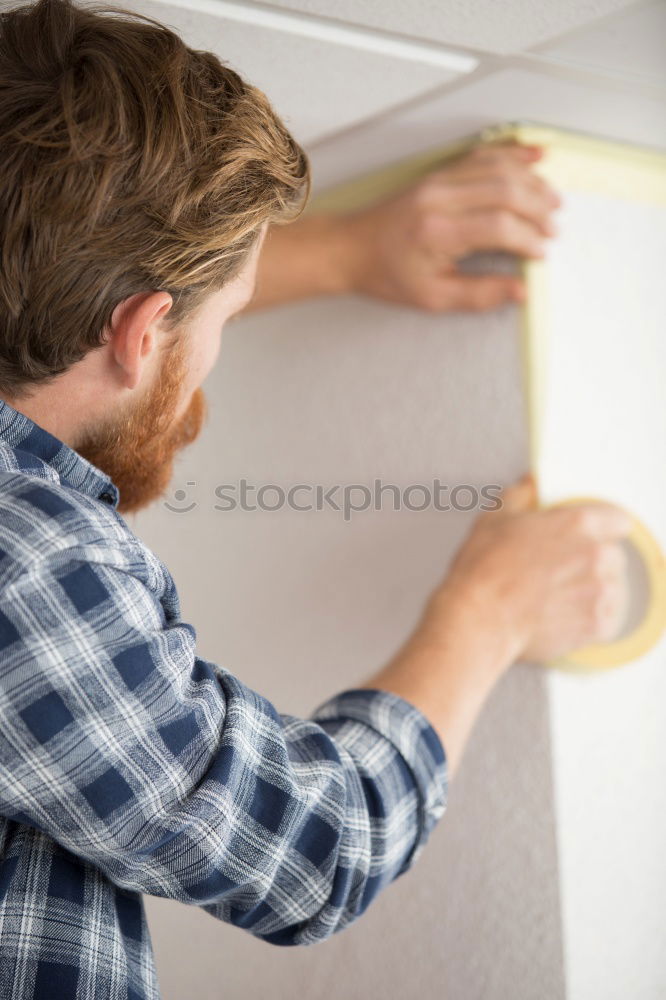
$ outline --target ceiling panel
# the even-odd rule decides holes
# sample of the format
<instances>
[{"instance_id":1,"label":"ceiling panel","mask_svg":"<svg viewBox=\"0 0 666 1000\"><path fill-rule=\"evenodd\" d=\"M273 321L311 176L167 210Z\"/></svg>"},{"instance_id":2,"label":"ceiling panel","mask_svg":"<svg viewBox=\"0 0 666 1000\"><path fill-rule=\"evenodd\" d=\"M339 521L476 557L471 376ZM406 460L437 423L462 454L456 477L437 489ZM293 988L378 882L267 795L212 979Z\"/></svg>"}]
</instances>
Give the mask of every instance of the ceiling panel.
<instances>
[{"instance_id":1,"label":"ceiling panel","mask_svg":"<svg viewBox=\"0 0 666 1000\"><path fill-rule=\"evenodd\" d=\"M197 10L142 0L121 5L157 19L175 29L190 47L212 51L265 92L298 141L308 143L355 123L458 77L458 73L445 67L338 43L201 12Z\"/></svg>"},{"instance_id":2,"label":"ceiling panel","mask_svg":"<svg viewBox=\"0 0 666 1000\"><path fill-rule=\"evenodd\" d=\"M409 4L401 0L340 0L268 0L269 5L283 9L299 11L444 43L500 54L519 52L628 6L632 0L500 0L418 0Z\"/></svg>"},{"instance_id":3,"label":"ceiling panel","mask_svg":"<svg viewBox=\"0 0 666 1000\"><path fill-rule=\"evenodd\" d=\"M581 84L564 78L521 69L506 69L467 82L442 95L436 96L318 145L310 153L313 166L313 193L340 182L410 155L432 150L490 125L505 121L523 120L586 132L597 136L617 139L666 149L666 110L664 103L618 89L613 90Z\"/></svg>"},{"instance_id":4,"label":"ceiling panel","mask_svg":"<svg viewBox=\"0 0 666 1000\"><path fill-rule=\"evenodd\" d=\"M540 48L540 52L545 58L562 65L596 70L631 81L638 81L657 85L666 92L666 2L659 1L629 9L588 29L561 40L556 44Z\"/></svg>"}]
</instances>

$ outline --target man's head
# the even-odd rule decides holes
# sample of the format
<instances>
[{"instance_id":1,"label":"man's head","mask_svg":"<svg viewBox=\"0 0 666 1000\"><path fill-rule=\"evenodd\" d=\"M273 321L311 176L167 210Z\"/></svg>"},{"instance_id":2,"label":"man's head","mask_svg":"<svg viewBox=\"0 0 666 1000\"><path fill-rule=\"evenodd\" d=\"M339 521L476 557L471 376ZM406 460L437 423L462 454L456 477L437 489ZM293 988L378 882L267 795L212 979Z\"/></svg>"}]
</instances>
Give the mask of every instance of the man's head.
<instances>
[{"instance_id":1,"label":"man's head","mask_svg":"<svg viewBox=\"0 0 666 1000\"><path fill-rule=\"evenodd\" d=\"M124 512L136 511L163 494L170 482L175 455L199 435L205 415L205 399L200 385L213 366L219 353L222 329L228 318L248 304L254 291L259 254L266 230L264 226L256 243L237 276L218 292L210 293L189 320L181 324L174 335L163 330L160 317L170 306L171 296L161 292L142 293L124 301L114 310L104 348L91 358L92 366L80 361L73 372L60 378L58 387L78 388L81 396L89 399L86 409L91 415L72 442L80 454L110 475L120 492L120 509ZM101 407L87 395L91 390L112 402L112 408Z\"/></svg>"},{"instance_id":2,"label":"man's head","mask_svg":"<svg viewBox=\"0 0 666 1000\"><path fill-rule=\"evenodd\" d=\"M121 491L120 510L135 510L161 493L168 484L174 452L196 436L205 411L199 387L217 356L223 321L246 304L253 291L259 250L269 224L289 221L302 212L310 190L309 161L262 94L210 53L191 50L172 31L152 19L107 6L77 7L68 0L43 0L0 14L0 388L0 395L72 445L112 477Z\"/></svg>"}]
</instances>

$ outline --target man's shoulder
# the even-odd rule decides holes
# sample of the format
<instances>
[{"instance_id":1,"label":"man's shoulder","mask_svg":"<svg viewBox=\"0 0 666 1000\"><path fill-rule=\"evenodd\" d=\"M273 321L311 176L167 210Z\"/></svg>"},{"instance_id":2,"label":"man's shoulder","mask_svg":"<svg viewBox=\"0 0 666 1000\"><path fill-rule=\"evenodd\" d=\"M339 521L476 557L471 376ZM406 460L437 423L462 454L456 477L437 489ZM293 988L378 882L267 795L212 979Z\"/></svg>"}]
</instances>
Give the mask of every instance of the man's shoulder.
<instances>
[{"instance_id":1,"label":"man's shoulder","mask_svg":"<svg viewBox=\"0 0 666 1000\"><path fill-rule=\"evenodd\" d=\"M50 565L68 562L93 563L120 570L129 576L134 577L158 598L178 606L175 585L166 566L132 530L119 512L111 505L70 485L47 463L35 458L26 464L18 449L13 449L0 442L0 591L5 591L8 586L26 573L38 572Z\"/></svg>"},{"instance_id":2,"label":"man's shoulder","mask_svg":"<svg viewBox=\"0 0 666 1000\"><path fill-rule=\"evenodd\" d=\"M145 559L148 552L123 519L111 506L76 489L60 478L52 467L32 455L25 464L19 450L0 447L0 576L13 575L36 563L65 551L95 560L106 559L123 550L126 559L129 549L136 558Z\"/></svg>"},{"instance_id":3,"label":"man's shoulder","mask_svg":"<svg viewBox=\"0 0 666 1000\"><path fill-rule=\"evenodd\" d=\"M4 440L0 440L0 474L13 473L22 473L35 479L59 483L60 478L56 470L44 459L23 448L19 445L11 445Z\"/></svg>"}]
</instances>

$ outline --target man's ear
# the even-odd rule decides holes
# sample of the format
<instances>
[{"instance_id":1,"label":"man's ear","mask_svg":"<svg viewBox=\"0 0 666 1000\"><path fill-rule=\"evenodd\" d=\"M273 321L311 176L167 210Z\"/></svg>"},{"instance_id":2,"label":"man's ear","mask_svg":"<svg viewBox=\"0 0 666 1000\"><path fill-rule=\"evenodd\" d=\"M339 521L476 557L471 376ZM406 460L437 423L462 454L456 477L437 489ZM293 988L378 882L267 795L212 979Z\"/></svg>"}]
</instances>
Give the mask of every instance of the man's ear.
<instances>
[{"instance_id":1,"label":"man's ear","mask_svg":"<svg viewBox=\"0 0 666 1000\"><path fill-rule=\"evenodd\" d=\"M173 302L172 296L166 292L152 292L148 291L135 294L124 300L115 307L110 324L108 339L121 382L126 388L133 389L138 385L158 343L159 322L168 312Z\"/></svg>"}]
</instances>

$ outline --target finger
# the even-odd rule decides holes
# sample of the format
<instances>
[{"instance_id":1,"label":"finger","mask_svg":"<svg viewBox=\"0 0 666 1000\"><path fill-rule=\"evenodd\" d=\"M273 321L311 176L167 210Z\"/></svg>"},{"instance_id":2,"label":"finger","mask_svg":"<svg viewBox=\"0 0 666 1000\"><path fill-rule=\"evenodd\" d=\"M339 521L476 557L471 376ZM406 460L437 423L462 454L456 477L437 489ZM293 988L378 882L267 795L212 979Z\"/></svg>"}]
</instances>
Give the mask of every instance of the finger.
<instances>
[{"instance_id":1,"label":"finger","mask_svg":"<svg viewBox=\"0 0 666 1000\"><path fill-rule=\"evenodd\" d=\"M624 510L610 503L596 501L582 503L564 507L551 508L548 514L562 521L563 525L578 531L582 536L598 541L626 538L632 530L632 519Z\"/></svg>"},{"instance_id":2,"label":"finger","mask_svg":"<svg viewBox=\"0 0 666 1000\"><path fill-rule=\"evenodd\" d=\"M598 627L597 636L599 641L607 642L616 639L622 632L628 615L629 605L628 595L622 588L616 588L602 600L597 615L597 623Z\"/></svg>"},{"instance_id":3,"label":"finger","mask_svg":"<svg viewBox=\"0 0 666 1000\"><path fill-rule=\"evenodd\" d=\"M528 473L512 485L503 488L499 498L501 505L500 512L506 514L518 513L535 508L538 501L536 481L532 474Z\"/></svg>"},{"instance_id":4,"label":"finger","mask_svg":"<svg viewBox=\"0 0 666 1000\"><path fill-rule=\"evenodd\" d=\"M460 257L476 250L508 252L531 258L542 258L545 254L544 238L535 225L505 209L480 209L469 211L459 216L450 216L432 220L429 227L435 244L439 227L442 233L442 246L447 248L450 254Z\"/></svg>"},{"instance_id":5,"label":"finger","mask_svg":"<svg viewBox=\"0 0 666 1000\"><path fill-rule=\"evenodd\" d=\"M544 156L544 148L537 145L520 143L514 139L491 143L481 143L464 155L477 162L498 163L509 161L526 163L535 162Z\"/></svg>"},{"instance_id":6,"label":"finger","mask_svg":"<svg viewBox=\"0 0 666 1000\"><path fill-rule=\"evenodd\" d=\"M608 541L600 544L597 552L596 561L596 570L598 578L604 580L616 580L622 577L626 570L628 562L626 551L620 542L614 541Z\"/></svg>"},{"instance_id":7,"label":"finger","mask_svg":"<svg viewBox=\"0 0 666 1000\"><path fill-rule=\"evenodd\" d=\"M532 169L531 164L510 161L503 163L467 161L461 160L460 162L429 173L421 184L432 184L435 193L439 181L445 192L450 185L472 181L493 183L499 181L511 182L529 187L552 209L561 207L562 199L558 192L541 176Z\"/></svg>"},{"instance_id":8,"label":"finger","mask_svg":"<svg viewBox=\"0 0 666 1000\"><path fill-rule=\"evenodd\" d=\"M555 235L557 230L550 217L554 207L549 196L539 188L527 183L526 176L497 175L493 177L450 184L449 192L442 190L442 196L448 203L447 207L450 213L459 213L474 210L494 209L507 210L523 218L537 227L546 235Z\"/></svg>"},{"instance_id":9,"label":"finger","mask_svg":"<svg viewBox=\"0 0 666 1000\"><path fill-rule=\"evenodd\" d=\"M588 541L581 546L580 540L575 542L575 548L572 552L572 558L566 562L566 576L581 579L587 582L592 575L597 584L606 582L615 583L626 575L627 563L627 557L621 542L616 540L610 541Z\"/></svg>"},{"instance_id":10,"label":"finger","mask_svg":"<svg viewBox=\"0 0 666 1000\"><path fill-rule=\"evenodd\" d=\"M625 623L629 607L629 593L624 581L610 583L606 582L601 588L598 583L588 583L578 588L579 605L584 612L588 622L588 641L608 641L617 637Z\"/></svg>"},{"instance_id":11,"label":"finger","mask_svg":"<svg viewBox=\"0 0 666 1000\"><path fill-rule=\"evenodd\" d=\"M495 308L508 302L522 301L524 297L524 286L521 279L503 275L447 275L428 290L428 308L432 311L483 311Z\"/></svg>"},{"instance_id":12,"label":"finger","mask_svg":"<svg viewBox=\"0 0 666 1000\"><path fill-rule=\"evenodd\" d=\"M566 596L567 611L563 611L563 617L566 616L566 633L570 634L574 625L573 633L578 635L578 642L569 647L572 649L590 642L607 641L617 637L625 622L628 609L628 598L621 588L605 588L601 593L597 584L588 584L572 587Z\"/></svg>"}]
</instances>

